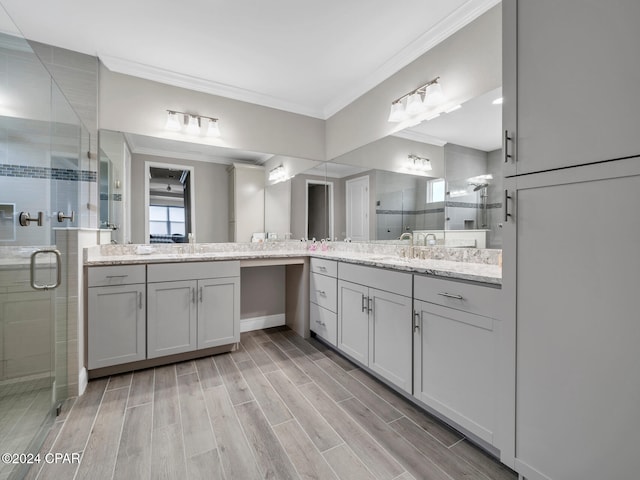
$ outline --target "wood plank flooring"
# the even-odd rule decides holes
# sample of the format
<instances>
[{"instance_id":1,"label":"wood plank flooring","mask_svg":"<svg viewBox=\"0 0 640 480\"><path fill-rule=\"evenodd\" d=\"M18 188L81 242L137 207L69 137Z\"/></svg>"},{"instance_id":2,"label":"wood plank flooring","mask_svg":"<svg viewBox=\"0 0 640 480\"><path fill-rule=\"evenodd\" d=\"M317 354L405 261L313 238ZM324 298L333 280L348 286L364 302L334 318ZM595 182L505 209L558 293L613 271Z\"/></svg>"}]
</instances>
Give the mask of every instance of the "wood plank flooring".
<instances>
[{"instance_id":1,"label":"wood plank flooring","mask_svg":"<svg viewBox=\"0 0 640 480\"><path fill-rule=\"evenodd\" d=\"M414 479L455 480L516 480L516 474L482 452L456 432L421 410L318 341L302 339L285 327L242 334L241 348L236 352L91 381L84 396L68 401L45 443L42 452L72 453L83 452L80 464L36 464L27 475L27 479L216 479L239 480L261 479L348 480L371 479L404 480Z\"/></svg>"}]
</instances>

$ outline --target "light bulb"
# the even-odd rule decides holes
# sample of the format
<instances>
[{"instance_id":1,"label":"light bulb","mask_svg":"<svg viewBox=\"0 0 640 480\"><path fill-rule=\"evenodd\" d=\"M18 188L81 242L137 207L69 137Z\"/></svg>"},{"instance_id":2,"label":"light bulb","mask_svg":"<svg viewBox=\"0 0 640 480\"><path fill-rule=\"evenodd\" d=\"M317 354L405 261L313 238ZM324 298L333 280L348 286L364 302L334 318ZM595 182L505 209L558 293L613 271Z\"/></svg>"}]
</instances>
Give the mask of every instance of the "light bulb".
<instances>
[{"instance_id":1,"label":"light bulb","mask_svg":"<svg viewBox=\"0 0 640 480\"><path fill-rule=\"evenodd\" d=\"M405 111L403 103L399 101L395 103L392 103L388 120L390 122L400 122L406 119L407 115Z\"/></svg>"},{"instance_id":2,"label":"light bulb","mask_svg":"<svg viewBox=\"0 0 640 480\"><path fill-rule=\"evenodd\" d=\"M182 127L180 119L180 114L170 111L168 113L167 121L165 127L167 130L176 131L180 131Z\"/></svg>"},{"instance_id":3,"label":"light bulb","mask_svg":"<svg viewBox=\"0 0 640 480\"><path fill-rule=\"evenodd\" d=\"M438 82L429 85L426 89L424 103L425 106L432 106L440 104L444 101L444 95L442 91L442 88Z\"/></svg>"},{"instance_id":4,"label":"light bulb","mask_svg":"<svg viewBox=\"0 0 640 480\"><path fill-rule=\"evenodd\" d=\"M409 115L415 115L421 113L425 110L425 106L422 101L420 94L416 92L410 95L407 100L406 113Z\"/></svg>"},{"instance_id":5,"label":"light bulb","mask_svg":"<svg viewBox=\"0 0 640 480\"><path fill-rule=\"evenodd\" d=\"M189 115L189 121L186 129L187 133L191 134L192 135L198 135L200 132L200 127L199 122L197 117L193 115Z\"/></svg>"},{"instance_id":6,"label":"light bulb","mask_svg":"<svg viewBox=\"0 0 640 480\"><path fill-rule=\"evenodd\" d=\"M219 137L220 136L220 132L217 120L209 119L208 121L207 136L215 137Z\"/></svg>"}]
</instances>

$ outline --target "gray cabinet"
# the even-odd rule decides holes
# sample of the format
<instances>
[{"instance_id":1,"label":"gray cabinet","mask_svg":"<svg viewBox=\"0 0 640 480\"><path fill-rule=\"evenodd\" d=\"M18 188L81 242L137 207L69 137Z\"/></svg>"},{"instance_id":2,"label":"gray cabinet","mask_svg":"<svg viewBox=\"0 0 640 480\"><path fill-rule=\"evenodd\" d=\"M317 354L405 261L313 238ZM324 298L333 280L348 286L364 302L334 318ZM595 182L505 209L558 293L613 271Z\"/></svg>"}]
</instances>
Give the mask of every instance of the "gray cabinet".
<instances>
[{"instance_id":1,"label":"gray cabinet","mask_svg":"<svg viewBox=\"0 0 640 480\"><path fill-rule=\"evenodd\" d=\"M239 277L211 278L197 281L198 296L197 319L197 349L205 348L236 343L240 341L239 319L240 315L240 281Z\"/></svg>"},{"instance_id":2,"label":"gray cabinet","mask_svg":"<svg viewBox=\"0 0 640 480\"><path fill-rule=\"evenodd\" d=\"M311 258L310 265L311 269L310 278L310 330L323 339L332 345L337 346L337 262L333 261L316 258Z\"/></svg>"},{"instance_id":3,"label":"gray cabinet","mask_svg":"<svg viewBox=\"0 0 640 480\"><path fill-rule=\"evenodd\" d=\"M410 393L412 389L411 366L411 278L410 274L390 271L344 263L338 265L338 348L396 386Z\"/></svg>"},{"instance_id":4,"label":"gray cabinet","mask_svg":"<svg viewBox=\"0 0 640 480\"><path fill-rule=\"evenodd\" d=\"M640 2L633 0L613 0L606 2L599 0L503 0L503 88L504 92L503 117L504 128L513 140L507 143L508 153L514 155L507 165L506 175L521 174L626 157L640 154L640 137L637 133L637 126L640 122L640 97L637 93L640 64L637 60L640 31L637 26L640 15Z\"/></svg>"},{"instance_id":5,"label":"gray cabinet","mask_svg":"<svg viewBox=\"0 0 640 480\"><path fill-rule=\"evenodd\" d=\"M164 282L151 283L147 284L148 299L147 340L148 358L152 358L195 350L197 346L197 300L196 295L197 281L168 281Z\"/></svg>"},{"instance_id":6,"label":"gray cabinet","mask_svg":"<svg viewBox=\"0 0 640 480\"><path fill-rule=\"evenodd\" d=\"M145 266L123 266L121 267L93 267L88 269L88 333L88 369L101 368L146 359L145 322L146 318L145 271Z\"/></svg>"},{"instance_id":7,"label":"gray cabinet","mask_svg":"<svg viewBox=\"0 0 640 480\"><path fill-rule=\"evenodd\" d=\"M414 372L414 397L489 444L496 445L495 433L498 413L497 390L500 332L500 322L488 315L493 315L499 291L493 288L425 277L415 275L414 280L414 326L413 330Z\"/></svg>"},{"instance_id":8,"label":"gray cabinet","mask_svg":"<svg viewBox=\"0 0 640 480\"><path fill-rule=\"evenodd\" d=\"M240 338L239 320L240 314L239 262L204 262L161 264L148 265L148 284L147 349L149 358L157 357L239 342Z\"/></svg>"},{"instance_id":9,"label":"gray cabinet","mask_svg":"<svg viewBox=\"0 0 640 480\"><path fill-rule=\"evenodd\" d=\"M504 285L515 289L511 307L517 320L517 328L512 331L514 346L511 362L515 365L514 448L515 468L529 480L598 478L619 479L637 478L640 462L636 447L640 444L640 375L640 331L639 312L640 258L637 241L640 236L640 158L630 159L514 178L507 185L513 198L511 208L513 220L504 225L509 248L505 250Z\"/></svg>"}]
</instances>

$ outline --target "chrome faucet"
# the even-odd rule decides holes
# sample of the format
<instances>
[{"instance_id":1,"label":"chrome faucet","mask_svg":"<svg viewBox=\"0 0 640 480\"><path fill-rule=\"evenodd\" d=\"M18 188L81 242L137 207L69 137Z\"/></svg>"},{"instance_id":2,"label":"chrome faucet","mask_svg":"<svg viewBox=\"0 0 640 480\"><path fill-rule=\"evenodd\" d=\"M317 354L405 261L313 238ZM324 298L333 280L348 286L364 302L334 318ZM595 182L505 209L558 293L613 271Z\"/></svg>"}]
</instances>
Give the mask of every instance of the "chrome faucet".
<instances>
[{"instance_id":1,"label":"chrome faucet","mask_svg":"<svg viewBox=\"0 0 640 480\"><path fill-rule=\"evenodd\" d=\"M427 233L424 237L424 244L425 246L430 245L436 245L437 241L436 235L433 233ZM429 238L432 237L432 241L429 241Z\"/></svg>"},{"instance_id":2,"label":"chrome faucet","mask_svg":"<svg viewBox=\"0 0 640 480\"><path fill-rule=\"evenodd\" d=\"M413 258L414 254L413 234L409 232L404 232L406 233L402 233L398 240L402 240L409 239L410 241L409 255L408 256L409 258Z\"/></svg>"}]
</instances>

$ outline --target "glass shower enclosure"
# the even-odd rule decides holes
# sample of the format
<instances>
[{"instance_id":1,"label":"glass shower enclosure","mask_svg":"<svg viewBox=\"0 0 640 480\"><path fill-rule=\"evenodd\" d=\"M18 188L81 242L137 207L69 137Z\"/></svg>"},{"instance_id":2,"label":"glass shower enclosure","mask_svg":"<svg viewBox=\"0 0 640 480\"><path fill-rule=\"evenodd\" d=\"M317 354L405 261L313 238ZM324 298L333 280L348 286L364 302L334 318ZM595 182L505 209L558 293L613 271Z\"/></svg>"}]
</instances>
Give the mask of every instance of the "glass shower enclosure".
<instances>
[{"instance_id":1,"label":"glass shower enclosure","mask_svg":"<svg viewBox=\"0 0 640 480\"><path fill-rule=\"evenodd\" d=\"M60 406L69 394L67 372L70 361L77 361L77 355L69 355L69 332L77 332L77 285L69 284L78 273L78 249L65 233L78 226L77 212L82 192L80 186L95 179L95 173L80 169L89 145L88 134L64 96L25 39L16 31L0 34L0 453L26 454L38 452ZM23 464L2 462L0 466L0 480L22 478L29 467Z\"/></svg>"}]
</instances>

